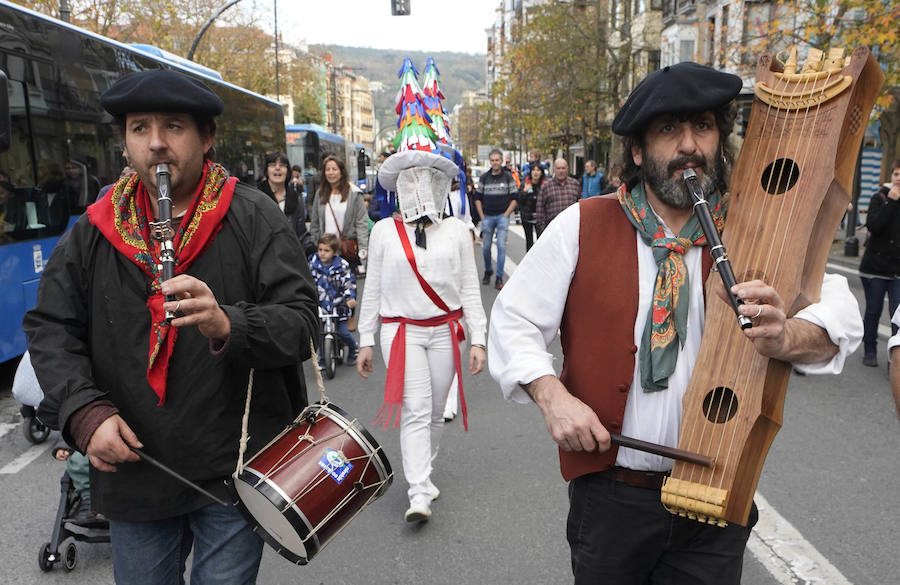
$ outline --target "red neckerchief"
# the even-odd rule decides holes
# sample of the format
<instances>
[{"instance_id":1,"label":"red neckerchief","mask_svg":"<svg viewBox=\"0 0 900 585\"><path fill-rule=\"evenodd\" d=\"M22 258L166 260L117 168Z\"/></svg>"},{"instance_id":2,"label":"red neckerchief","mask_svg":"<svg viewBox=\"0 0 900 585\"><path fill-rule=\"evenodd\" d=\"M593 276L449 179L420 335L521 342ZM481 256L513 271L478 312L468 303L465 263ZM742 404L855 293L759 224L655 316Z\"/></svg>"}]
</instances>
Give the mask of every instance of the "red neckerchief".
<instances>
[{"instance_id":1,"label":"red neckerchief","mask_svg":"<svg viewBox=\"0 0 900 585\"><path fill-rule=\"evenodd\" d=\"M151 238L149 224L152 217L149 194L136 173L119 179L106 196L89 206L87 211L90 222L104 235L114 248L139 267L151 280L152 293L147 300L151 321L148 357L147 381L159 398L159 407L165 403L167 370L179 331L166 322L163 306L164 296L161 291L162 271L159 259L159 242ZM174 236L173 243L176 255L175 275L184 273L194 260L203 253L215 237L229 208L237 179L229 176L223 167L207 159L204 163L202 175L190 206Z\"/></svg>"},{"instance_id":2,"label":"red neckerchief","mask_svg":"<svg viewBox=\"0 0 900 585\"><path fill-rule=\"evenodd\" d=\"M417 268L412 247L401 220L395 218L395 224L408 261L424 292L445 314L422 320L416 320L403 317L382 317L382 323L400 323L392 343L386 378L384 403L375 418L375 423L379 424L383 421L385 428L389 425L392 419L399 425L404 385L405 363L405 325L409 324L427 327L449 324L451 335L456 341L453 345L454 364L457 376L459 397L464 427L467 432L467 408L463 390L461 360L459 342L465 341L465 333L459 321L463 315L462 308L452 311L421 275Z\"/></svg>"}]
</instances>

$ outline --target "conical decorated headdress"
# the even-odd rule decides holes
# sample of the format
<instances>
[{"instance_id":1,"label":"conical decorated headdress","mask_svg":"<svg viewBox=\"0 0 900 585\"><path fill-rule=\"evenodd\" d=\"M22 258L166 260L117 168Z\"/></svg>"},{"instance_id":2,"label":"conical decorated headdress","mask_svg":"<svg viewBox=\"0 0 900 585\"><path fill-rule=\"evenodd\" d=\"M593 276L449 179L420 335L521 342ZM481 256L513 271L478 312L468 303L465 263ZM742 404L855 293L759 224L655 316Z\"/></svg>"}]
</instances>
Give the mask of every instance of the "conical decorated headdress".
<instances>
[{"instance_id":1,"label":"conical decorated headdress","mask_svg":"<svg viewBox=\"0 0 900 585\"><path fill-rule=\"evenodd\" d=\"M423 98L423 94L417 80L418 72L409 58L405 58L398 75L400 82L400 88L397 95L395 110L399 117L397 124L398 132L393 144L397 151L410 150L420 150L435 151L435 142L438 138L431 126L431 120L427 113Z\"/></svg>"},{"instance_id":2,"label":"conical decorated headdress","mask_svg":"<svg viewBox=\"0 0 900 585\"><path fill-rule=\"evenodd\" d=\"M451 144L449 120L443 108L442 100L445 99L440 89L439 82L439 72L432 57L428 57L426 64L423 83L424 102L427 113L431 121L431 126L435 133L439 142L446 144Z\"/></svg>"}]
</instances>

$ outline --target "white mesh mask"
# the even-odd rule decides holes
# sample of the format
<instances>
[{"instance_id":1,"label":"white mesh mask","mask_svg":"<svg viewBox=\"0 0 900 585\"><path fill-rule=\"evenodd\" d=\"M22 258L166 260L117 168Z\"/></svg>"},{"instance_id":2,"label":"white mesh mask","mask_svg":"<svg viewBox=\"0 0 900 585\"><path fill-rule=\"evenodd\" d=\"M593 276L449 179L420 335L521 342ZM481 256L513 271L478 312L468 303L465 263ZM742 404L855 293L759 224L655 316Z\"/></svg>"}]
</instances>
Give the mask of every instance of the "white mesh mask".
<instances>
[{"instance_id":1,"label":"white mesh mask","mask_svg":"<svg viewBox=\"0 0 900 585\"><path fill-rule=\"evenodd\" d=\"M410 222L427 216L436 224L441 222L444 203L450 190L451 180L449 176L439 169L432 167L412 167L401 171L397 178L396 192L399 209L404 222Z\"/></svg>"}]
</instances>

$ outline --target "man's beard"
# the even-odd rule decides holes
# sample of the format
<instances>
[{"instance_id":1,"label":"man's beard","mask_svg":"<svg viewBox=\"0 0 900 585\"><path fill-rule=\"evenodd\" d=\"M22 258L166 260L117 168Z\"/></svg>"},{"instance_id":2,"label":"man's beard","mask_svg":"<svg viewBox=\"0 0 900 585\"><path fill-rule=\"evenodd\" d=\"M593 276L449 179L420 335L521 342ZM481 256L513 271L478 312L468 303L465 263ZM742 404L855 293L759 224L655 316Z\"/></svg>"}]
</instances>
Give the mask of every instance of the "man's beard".
<instances>
[{"instance_id":1,"label":"man's beard","mask_svg":"<svg viewBox=\"0 0 900 585\"><path fill-rule=\"evenodd\" d=\"M642 168L643 179L656 196L665 204L676 209L689 209L696 203L688 190L683 178L674 178L673 173L688 164L693 164L702 169L703 173L698 175L701 189L704 194L711 194L719 184L725 172L724 161L720 147L712 157L706 158L699 154L679 157L669 162L668 164L645 153Z\"/></svg>"}]
</instances>

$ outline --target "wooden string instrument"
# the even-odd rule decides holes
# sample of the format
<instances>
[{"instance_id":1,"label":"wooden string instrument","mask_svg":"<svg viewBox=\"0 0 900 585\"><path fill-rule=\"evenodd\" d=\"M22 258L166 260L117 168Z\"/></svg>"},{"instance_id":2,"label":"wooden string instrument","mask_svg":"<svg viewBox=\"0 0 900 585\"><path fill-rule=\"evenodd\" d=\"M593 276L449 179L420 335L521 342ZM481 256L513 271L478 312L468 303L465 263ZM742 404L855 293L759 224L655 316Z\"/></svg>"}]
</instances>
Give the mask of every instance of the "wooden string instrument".
<instances>
[{"instance_id":1,"label":"wooden string instrument","mask_svg":"<svg viewBox=\"0 0 900 585\"><path fill-rule=\"evenodd\" d=\"M845 59L843 49L833 49L826 55L814 48L798 71L795 48L783 64L767 54L758 59L755 94L745 140L731 178L729 211L723 235L738 282L760 279L773 286L784 301L789 317L817 300L834 235L850 201L855 165L868 117L883 82L883 72L868 49L861 46ZM783 403L792 365L761 356L739 329L731 306L708 294L706 323L694 372L683 402L683 416L678 449L712 458L712 467L677 460L662 490L662 503L673 513L714 524L746 524L765 456L782 422Z\"/></svg>"}]
</instances>

